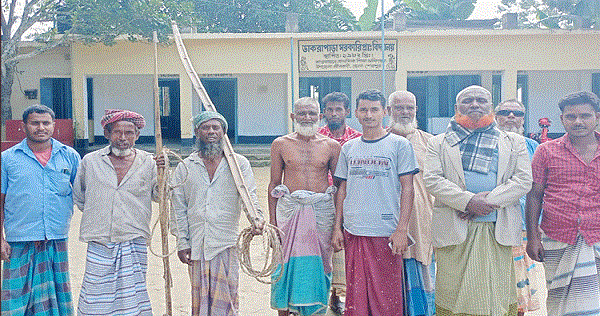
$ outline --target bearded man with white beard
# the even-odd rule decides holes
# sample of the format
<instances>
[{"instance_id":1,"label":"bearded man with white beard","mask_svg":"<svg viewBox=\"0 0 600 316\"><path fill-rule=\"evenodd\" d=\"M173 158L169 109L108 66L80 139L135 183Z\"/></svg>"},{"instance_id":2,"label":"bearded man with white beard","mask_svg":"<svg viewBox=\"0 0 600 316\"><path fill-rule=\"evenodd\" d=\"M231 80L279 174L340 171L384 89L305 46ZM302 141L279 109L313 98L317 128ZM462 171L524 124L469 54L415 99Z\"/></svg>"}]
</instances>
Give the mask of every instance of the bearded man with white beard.
<instances>
[{"instance_id":1,"label":"bearded man with white beard","mask_svg":"<svg viewBox=\"0 0 600 316\"><path fill-rule=\"evenodd\" d=\"M538 310L540 307L540 292L537 287L545 281L543 266L541 263L533 261L528 255L526 251L527 242L525 218L525 205L526 199L524 195L520 200L522 219L522 230L523 240L522 245L513 247L513 254L517 289L518 303L518 315L521 316L530 311ZM523 136L524 130L524 124L525 108L523 104L516 99L509 99L499 103L495 110L495 118L498 128L504 131L513 132ZM525 137L528 152L531 160L535 151L539 144L531 138Z\"/></svg>"},{"instance_id":2,"label":"bearded man with white beard","mask_svg":"<svg viewBox=\"0 0 600 316\"><path fill-rule=\"evenodd\" d=\"M293 112L290 116L294 124L295 132L279 137L273 141L271 148L271 179L269 185L269 203L270 223L280 228L283 232L282 239L284 259L273 277L275 280L281 272L282 278L271 286L271 307L279 311L279 315L288 315L292 313L302 315L325 314L327 307L328 294L331 284L331 261L333 249L330 243L335 215L334 200L335 187L328 184L328 172L334 173L341 146L337 141L317 133L319 122L322 117L317 100L306 96L295 102Z\"/></svg>"},{"instance_id":3,"label":"bearded man with white beard","mask_svg":"<svg viewBox=\"0 0 600 316\"><path fill-rule=\"evenodd\" d=\"M404 262L404 284L406 296L405 301L410 316L423 315L429 316L435 314L434 294L435 290L435 263L431 235L431 224L433 201L433 197L426 191L423 179L423 172L421 171L413 176L414 202L408 229L410 235L414 238L415 244L408 248L403 254ZM393 120L386 131L405 137L411 142L419 166L423 166L429 140L433 135L418 129L416 117L417 107L415 95L408 91L395 91L389 97L387 109Z\"/></svg>"},{"instance_id":4,"label":"bearded man with white beard","mask_svg":"<svg viewBox=\"0 0 600 316\"><path fill-rule=\"evenodd\" d=\"M73 186L74 202L83 211L80 229L80 240L88 243L86 266L78 304L78 315L113 315L117 314L138 315L153 315L146 285L147 253L147 242L150 237L151 199L157 199L156 190L157 168L165 168L165 158L154 159L152 154L133 148L145 123L143 115L127 110L106 110L105 116L101 120L105 136L109 141L110 145L86 155L82 160Z\"/></svg>"}]
</instances>

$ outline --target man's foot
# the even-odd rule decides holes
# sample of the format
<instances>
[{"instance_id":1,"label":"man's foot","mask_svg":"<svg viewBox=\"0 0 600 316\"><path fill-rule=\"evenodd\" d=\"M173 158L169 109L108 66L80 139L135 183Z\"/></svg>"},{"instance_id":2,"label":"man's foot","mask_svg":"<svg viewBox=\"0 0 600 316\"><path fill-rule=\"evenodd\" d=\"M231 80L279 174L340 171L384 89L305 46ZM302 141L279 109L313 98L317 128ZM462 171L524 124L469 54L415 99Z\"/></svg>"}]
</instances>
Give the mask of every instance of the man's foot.
<instances>
[{"instance_id":1,"label":"man's foot","mask_svg":"<svg viewBox=\"0 0 600 316\"><path fill-rule=\"evenodd\" d=\"M345 303L340 300L339 296L336 295L332 293L330 298L329 307L332 312L337 315L343 315L344 311Z\"/></svg>"}]
</instances>

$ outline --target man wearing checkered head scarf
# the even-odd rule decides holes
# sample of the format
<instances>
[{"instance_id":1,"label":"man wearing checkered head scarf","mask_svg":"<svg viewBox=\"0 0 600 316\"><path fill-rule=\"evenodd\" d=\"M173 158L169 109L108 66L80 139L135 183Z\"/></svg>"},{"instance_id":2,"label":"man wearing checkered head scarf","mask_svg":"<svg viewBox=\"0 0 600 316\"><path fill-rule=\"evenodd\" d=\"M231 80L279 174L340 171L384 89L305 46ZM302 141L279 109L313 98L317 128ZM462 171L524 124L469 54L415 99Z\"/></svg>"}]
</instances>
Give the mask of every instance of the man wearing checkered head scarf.
<instances>
[{"instance_id":1,"label":"man wearing checkered head scarf","mask_svg":"<svg viewBox=\"0 0 600 316\"><path fill-rule=\"evenodd\" d=\"M157 167L164 168L164 159L160 158L155 161L152 154L133 147L146 121L141 114L125 110L106 110L105 116L101 120L105 136L109 141L109 145L86 155L82 160L74 185L74 202L83 211L80 230L80 240L88 243L86 267L80 294L78 308L78 315L153 315L146 286L147 244L150 237L151 199L155 199Z\"/></svg>"}]
</instances>

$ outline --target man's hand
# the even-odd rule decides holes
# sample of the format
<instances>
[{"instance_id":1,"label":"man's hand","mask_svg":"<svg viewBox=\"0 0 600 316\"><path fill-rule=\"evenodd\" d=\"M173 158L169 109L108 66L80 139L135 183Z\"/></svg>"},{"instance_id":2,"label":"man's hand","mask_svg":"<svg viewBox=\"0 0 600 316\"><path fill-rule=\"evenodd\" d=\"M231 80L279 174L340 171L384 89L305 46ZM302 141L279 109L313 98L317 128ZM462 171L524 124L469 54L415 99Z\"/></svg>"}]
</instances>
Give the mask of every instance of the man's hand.
<instances>
[{"instance_id":1,"label":"man's hand","mask_svg":"<svg viewBox=\"0 0 600 316\"><path fill-rule=\"evenodd\" d=\"M342 232L340 228L335 228L333 232L331 243L335 252L338 252L344 249L344 237Z\"/></svg>"},{"instance_id":2,"label":"man's hand","mask_svg":"<svg viewBox=\"0 0 600 316\"><path fill-rule=\"evenodd\" d=\"M475 194L468 203L466 207L465 212L469 214L473 214L481 216L487 215L500 207L499 205L493 204L488 203L486 199L487 195L491 192L485 191Z\"/></svg>"},{"instance_id":3,"label":"man's hand","mask_svg":"<svg viewBox=\"0 0 600 316\"><path fill-rule=\"evenodd\" d=\"M527 245L526 249L527 253L531 259L532 259L539 262L543 262L544 260L544 249L540 239L538 238L532 238L527 241Z\"/></svg>"},{"instance_id":4,"label":"man's hand","mask_svg":"<svg viewBox=\"0 0 600 316\"><path fill-rule=\"evenodd\" d=\"M389 238L389 240L391 244L391 249L393 254L396 255L402 255L403 252L407 250L408 244L408 235L407 231L395 231Z\"/></svg>"},{"instance_id":5,"label":"man's hand","mask_svg":"<svg viewBox=\"0 0 600 316\"><path fill-rule=\"evenodd\" d=\"M167 159L166 160L166 155L162 153L160 153L156 155L155 154L154 158L157 168L165 168Z\"/></svg>"},{"instance_id":6,"label":"man's hand","mask_svg":"<svg viewBox=\"0 0 600 316\"><path fill-rule=\"evenodd\" d=\"M3 260L8 261L10 257L11 252L11 248L7 241L2 237L0 242L1 254L1 260Z\"/></svg>"},{"instance_id":7,"label":"man's hand","mask_svg":"<svg viewBox=\"0 0 600 316\"><path fill-rule=\"evenodd\" d=\"M251 233L256 236L257 235L261 235L264 228L265 222L265 220L257 217L258 218L255 218L253 222L252 229Z\"/></svg>"},{"instance_id":8,"label":"man's hand","mask_svg":"<svg viewBox=\"0 0 600 316\"><path fill-rule=\"evenodd\" d=\"M181 262L188 265L192 263L191 256L191 249L189 248L187 249L179 250L178 252L178 256Z\"/></svg>"},{"instance_id":9,"label":"man's hand","mask_svg":"<svg viewBox=\"0 0 600 316\"><path fill-rule=\"evenodd\" d=\"M458 215L459 218L463 220L468 220L468 221L472 220L478 216L477 214L473 214L464 212L457 211Z\"/></svg>"}]
</instances>

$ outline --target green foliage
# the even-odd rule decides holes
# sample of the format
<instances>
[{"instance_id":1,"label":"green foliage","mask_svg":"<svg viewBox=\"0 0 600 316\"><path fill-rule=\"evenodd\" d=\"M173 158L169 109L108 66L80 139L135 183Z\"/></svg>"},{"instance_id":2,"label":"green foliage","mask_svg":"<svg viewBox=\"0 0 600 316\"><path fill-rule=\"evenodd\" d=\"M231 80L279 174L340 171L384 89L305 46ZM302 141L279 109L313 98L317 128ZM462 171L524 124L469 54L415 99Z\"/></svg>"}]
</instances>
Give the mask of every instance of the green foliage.
<instances>
[{"instance_id":1,"label":"green foliage","mask_svg":"<svg viewBox=\"0 0 600 316\"><path fill-rule=\"evenodd\" d=\"M196 27L198 32L226 32L233 33L254 32L258 33L269 32L285 32L286 16L295 13L298 17L298 28L300 32L323 32L350 31L356 29L356 20L350 11L341 4L340 0L296 0L292 1L284 0L192 0L194 4L193 15L197 17Z\"/></svg>"},{"instance_id":2,"label":"green foliage","mask_svg":"<svg viewBox=\"0 0 600 316\"><path fill-rule=\"evenodd\" d=\"M464 20L468 18L474 10L474 6L477 0L401 0L400 5L408 9L408 13L407 15L409 19L422 20Z\"/></svg>"},{"instance_id":3,"label":"green foliage","mask_svg":"<svg viewBox=\"0 0 600 316\"><path fill-rule=\"evenodd\" d=\"M503 0L504 9L519 7L519 20L521 27L528 28L548 28L557 29L588 28L592 28L596 29L600 28L600 0Z\"/></svg>"},{"instance_id":4,"label":"green foliage","mask_svg":"<svg viewBox=\"0 0 600 316\"><path fill-rule=\"evenodd\" d=\"M363 13L359 19L359 23L361 30L371 30L373 24L376 19L377 12L378 0L367 0L367 7L365 8Z\"/></svg>"}]
</instances>

